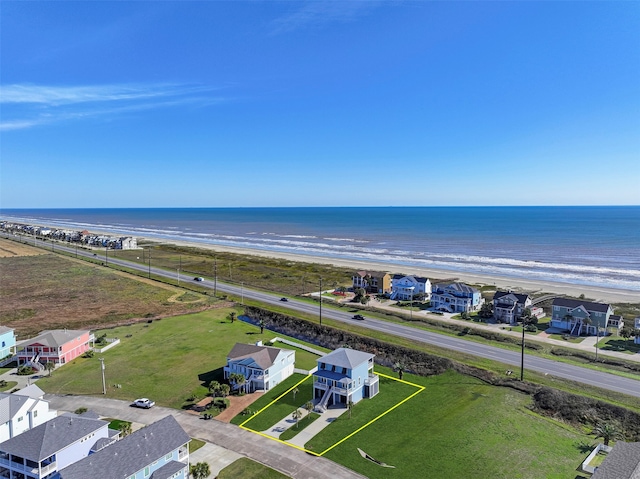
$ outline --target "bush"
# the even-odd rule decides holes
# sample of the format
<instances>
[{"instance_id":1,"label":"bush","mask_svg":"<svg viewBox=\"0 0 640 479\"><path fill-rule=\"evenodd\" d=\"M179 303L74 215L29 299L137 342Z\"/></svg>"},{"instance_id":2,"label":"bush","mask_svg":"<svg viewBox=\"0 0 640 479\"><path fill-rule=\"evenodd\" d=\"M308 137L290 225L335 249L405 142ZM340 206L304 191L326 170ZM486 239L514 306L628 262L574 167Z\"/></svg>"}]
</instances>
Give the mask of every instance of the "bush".
<instances>
[{"instance_id":1,"label":"bush","mask_svg":"<svg viewBox=\"0 0 640 479\"><path fill-rule=\"evenodd\" d=\"M94 356L94 351L90 350L88 350L81 356L84 358L93 358Z\"/></svg>"},{"instance_id":2,"label":"bush","mask_svg":"<svg viewBox=\"0 0 640 479\"><path fill-rule=\"evenodd\" d=\"M17 373L19 375L29 375L33 374L37 372L33 367L24 365L18 368Z\"/></svg>"}]
</instances>

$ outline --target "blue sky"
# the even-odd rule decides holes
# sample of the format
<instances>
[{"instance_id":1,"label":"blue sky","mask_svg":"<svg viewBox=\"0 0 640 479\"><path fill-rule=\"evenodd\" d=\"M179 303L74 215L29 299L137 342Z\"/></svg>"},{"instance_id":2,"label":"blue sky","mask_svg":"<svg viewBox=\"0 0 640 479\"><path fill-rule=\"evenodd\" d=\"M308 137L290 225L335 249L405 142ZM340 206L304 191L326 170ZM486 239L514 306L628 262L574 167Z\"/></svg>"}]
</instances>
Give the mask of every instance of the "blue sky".
<instances>
[{"instance_id":1,"label":"blue sky","mask_svg":"<svg viewBox=\"0 0 640 479\"><path fill-rule=\"evenodd\" d=\"M64 207L432 205L527 205L640 204L640 2L382 1L200 1L28 2L8 0L0 3L0 207Z\"/></svg>"}]
</instances>

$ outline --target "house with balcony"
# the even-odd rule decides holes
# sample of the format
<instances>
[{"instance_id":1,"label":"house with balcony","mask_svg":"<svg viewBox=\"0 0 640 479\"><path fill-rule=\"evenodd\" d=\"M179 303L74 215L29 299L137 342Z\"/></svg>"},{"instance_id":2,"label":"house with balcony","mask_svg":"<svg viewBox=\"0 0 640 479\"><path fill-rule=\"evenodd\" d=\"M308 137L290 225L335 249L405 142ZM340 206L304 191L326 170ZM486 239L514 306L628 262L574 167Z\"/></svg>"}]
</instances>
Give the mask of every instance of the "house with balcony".
<instances>
[{"instance_id":1,"label":"house with balcony","mask_svg":"<svg viewBox=\"0 0 640 479\"><path fill-rule=\"evenodd\" d=\"M240 387L249 392L260 390L268 391L294 373L295 351L273 347L263 346L261 340L254 344L236 343L227 356L227 363L224 369L224 378L229 379L230 375L234 373L244 375L246 382L242 385L231 385L236 389Z\"/></svg>"},{"instance_id":2,"label":"house with balcony","mask_svg":"<svg viewBox=\"0 0 640 479\"><path fill-rule=\"evenodd\" d=\"M613 328L617 329L622 327L624 321L621 317L613 315L613 307L609 304L592 302L578 299L560 298L554 298L552 305L552 317L549 326L567 331L572 335L578 336L583 335L593 335L600 334L602 329Z\"/></svg>"},{"instance_id":3,"label":"house with balcony","mask_svg":"<svg viewBox=\"0 0 640 479\"><path fill-rule=\"evenodd\" d=\"M108 422L91 417L85 417L73 414L66 414L56 417L34 428L24 432L0 444L0 479L57 479L59 471L72 464L88 456L98 442L113 441L118 437L119 432L108 429Z\"/></svg>"},{"instance_id":4,"label":"house with balcony","mask_svg":"<svg viewBox=\"0 0 640 479\"><path fill-rule=\"evenodd\" d=\"M412 300L419 295L423 297L425 301L429 301L431 298L431 290L432 286L430 280L427 278L415 276L408 276L397 274L393 276L391 284L391 294L390 299L394 300L405 301Z\"/></svg>"},{"instance_id":5,"label":"house with balcony","mask_svg":"<svg viewBox=\"0 0 640 479\"><path fill-rule=\"evenodd\" d=\"M86 479L90 478L111 479L188 479L189 453L188 445L190 441L189 435L183 430L174 417L170 415L135 432L115 442L98 449L87 457L76 462L61 470L59 474L59 479Z\"/></svg>"},{"instance_id":6,"label":"house with balcony","mask_svg":"<svg viewBox=\"0 0 640 479\"><path fill-rule=\"evenodd\" d=\"M514 293L510 291L496 291L493 298L493 305L494 317L497 321L509 324L516 324L524 312L527 308L531 309L532 301L528 294L524 294Z\"/></svg>"},{"instance_id":7,"label":"house with balcony","mask_svg":"<svg viewBox=\"0 0 640 479\"><path fill-rule=\"evenodd\" d=\"M11 394L7 393L0 393L0 443L8 440L40 425L57 416L56 410L49 410L49 402L43 399L44 392L34 384L28 387Z\"/></svg>"},{"instance_id":8,"label":"house with balcony","mask_svg":"<svg viewBox=\"0 0 640 479\"><path fill-rule=\"evenodd\" d=\"M634 319L634 328L636 331L640 331L640 316L639 316ZM634 339L635 344L640 344L640 335L636 335Z\"/></svg>"},{"instance_id":9,"label":"house with balcony","mask_svg":"<svg viewBox=\"0 0 640 479\"><path fill-rule=\"evenodd\" d=\"M314 385L313 397L316 402L316 410L323 411L332 405L346 407L350 401L354 404L365 398L371 398L379 393L379 376L374 373L374 361L375 355L348 348L339 348L317 360L317 370L313 373Z\"/></svg>"},{"instance_id":10,"label":"house with balcony","mask_svg":"<svg viewBox=\"0 0 640 479\"><path fill-rule=\"evenodd\" d=\"M381 294L391 293L391 276L388 272L365 271L357 271L352 277L352 284L354 290L362 288L368 292L366 293Z\"/></svg>"},{"instance_id":11,"label":"house with balcony","mask_svg":"<svg viewBox=\"0 0 640 479\"><path fill-rule=\"evenodd\" d=\"M4 326L0 326L0 360L11 356L15 353L16 339L14 329Z\"/></svg>"},{"instance_id":12,"label":"house with balcony","mask_svg":"<svg viewBox=\"0 0 640 479\"><path fill-rule=\"evenodd\" d=\"M436 284L432 286L431 307L437 311L444 311L452 313L457 313L478 311L485 302L481 295L480 291L463 283L455 282L448 284Z\"/></svg>"},{"instance_id":13,"label":"house with balcony","mask_svg":"<svg viewBox=\"0 0 640 479\"><path fill-rule=\"evenodd\" d=\"M42 369L45 364L50 361L59 366L68 362L83 354L91 348L90 344L94 338L90 331L82 330L49 330L41 332L37 337L21 342L18 346L17 358L19 365L30 365L38 369Z\"/></svg>"}]
</instances>

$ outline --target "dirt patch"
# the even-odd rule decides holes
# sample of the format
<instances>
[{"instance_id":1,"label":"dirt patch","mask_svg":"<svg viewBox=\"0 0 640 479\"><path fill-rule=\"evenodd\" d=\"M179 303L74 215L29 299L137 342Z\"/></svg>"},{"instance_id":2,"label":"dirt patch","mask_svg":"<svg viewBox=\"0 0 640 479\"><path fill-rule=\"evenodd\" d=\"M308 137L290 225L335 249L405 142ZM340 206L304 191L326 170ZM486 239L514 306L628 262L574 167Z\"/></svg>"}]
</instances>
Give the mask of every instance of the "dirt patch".
<instances>
[{"instance_id":1,"label":"dirt patch","mask_svg":"<svg viewBox=\"0 0 640 479\"><path fill-rule=\"evenodd\" d=\"M13 257L42 255L43 251L38 248L0 238L0 258Z\"/></svg>"},{"instance_id":2,"label":"dirt patch","mask_svg":"<svg viewBox=\"0 0 640 479\"><path fill-rule=\"evenodd\" d=\"M222 422L229 423L231 419L248 407L260 397L263 395L263 392L255 392L241 396L227 396L230 401L230 406L214 418L217 420Z\"/></svg>"}]
</instances>

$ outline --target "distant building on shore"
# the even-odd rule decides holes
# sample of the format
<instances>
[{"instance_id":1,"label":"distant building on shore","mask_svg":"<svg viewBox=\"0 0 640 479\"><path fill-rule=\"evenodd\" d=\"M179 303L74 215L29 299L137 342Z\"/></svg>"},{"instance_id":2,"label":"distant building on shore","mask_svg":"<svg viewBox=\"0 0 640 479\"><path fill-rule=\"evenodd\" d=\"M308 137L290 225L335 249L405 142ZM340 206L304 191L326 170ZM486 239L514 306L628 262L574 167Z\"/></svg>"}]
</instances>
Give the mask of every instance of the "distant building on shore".
<instances>
[{"instance_id":1,"label":"distant building on shore","mask_svg":"<svg viewBox=\"0 0 640 479\"><path fill-rule=\"evenodd\" d=\"M380 294L391 293L391 275L387 272L365 271L357 271L352 277L352 282L354 290L359 288L365 289L367 293Z\"/></svg>"},{"instance_id":2,"label":"distant building on shore","mask_svg":"<svg viewBox=\"0 0 640 479\"><path fill-rule=\"evenodd\" d=\"M622 317L613 314L614 310L610 304L592 302L578 299L560 298L555 298L552 304L552 317L550 323L550 327L566 330L572 335L578 336L583 335L595 335L601 333L608 328L621 329L624 323Z\"/></svg>"},{"instance_id":3,"label":"distant building on shore","mask_svg":"<svg viewBox=\"0 0 640 479\"><path fill-rule=\"evenodd\" d=\"M454 313L471 312L478 311L485 302L481 295L480 291L463 283L456 282L448 284L436 284L432 286L431 305L434 310Z\"/></svg>"},{"instance_id":4,"label":"distant building on shore","mask_svg":"<svg viewBox=\"0 0 640 479\"><path fill-rule=\"evenodd\" d=\"M420 297L425 301L429 301L431 298L431 290L432 286L430 280L427 278L416 276L397 274L393 276L391 284L391 294L390 299L395 300L403 300L405 301Z\"/></svg>"}]
</instances>

